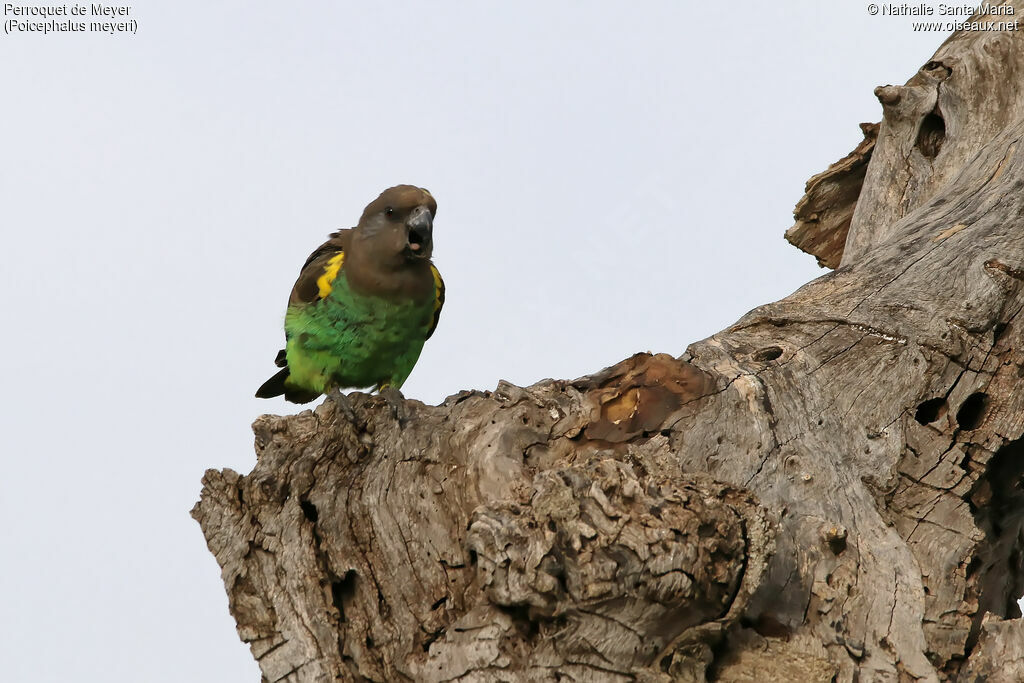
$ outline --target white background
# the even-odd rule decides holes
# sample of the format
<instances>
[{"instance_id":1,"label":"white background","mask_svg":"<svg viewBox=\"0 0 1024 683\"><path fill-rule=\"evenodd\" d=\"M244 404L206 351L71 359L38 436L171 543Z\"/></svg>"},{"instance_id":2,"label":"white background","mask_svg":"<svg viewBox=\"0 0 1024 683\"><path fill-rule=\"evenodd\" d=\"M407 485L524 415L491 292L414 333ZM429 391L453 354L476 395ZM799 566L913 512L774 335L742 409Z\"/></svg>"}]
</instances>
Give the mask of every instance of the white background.
<instances>
[{"instance_id":1,"label":"white background","mask_svg":"<svg viewBox=\"0 0 1024 683\"><path fill-rule=\"evenodd\" d=\"M857 123L881 117L872 88L909 79L946 36L911 31L910 19L869 15L862 2L454 2L262 2L180 0L132 4L138 35L0 35L0 254L3 302L0 507L0 657L6 682L257 682L258 670L235 632L217 566L189 513L206 467L250 471L254 460L249 424L260 412L295 412L295 406L251 397L273 368L287 296L300 264L331 230L354 225L364 205L390 184L411 183L428 187L439 201L434 252L449 289L442 320L403 392L432 404L459 390L588 374L643 349L677 355L759 304L782 297L823 272L782 238L807 179L850 151L862 139Z\"/></svg>"}]
</instances>

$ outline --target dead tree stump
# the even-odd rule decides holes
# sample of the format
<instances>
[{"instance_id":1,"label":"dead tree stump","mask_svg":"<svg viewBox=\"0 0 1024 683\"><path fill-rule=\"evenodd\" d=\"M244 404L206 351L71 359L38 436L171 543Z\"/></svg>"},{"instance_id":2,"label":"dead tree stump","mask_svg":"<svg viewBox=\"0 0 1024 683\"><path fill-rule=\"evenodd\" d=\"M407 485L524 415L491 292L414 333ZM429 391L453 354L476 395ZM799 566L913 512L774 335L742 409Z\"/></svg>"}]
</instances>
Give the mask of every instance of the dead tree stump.
<instances>
[{"instance_id":1,"label":"dead tree stump","mask_svg":"<svg viewBox=\"0 0 1024 683\"><path fill-rule=\"evenodd\" d=\"M195 515L220 566L240 637L249 643L267 681L849 681L1024 680L1024 633L1016 600L1024 591L1024 390L1024 144L1024 33L1001 31L954 34L906 85L878 88L884 116L854 153L811 181L788 237L835 269L782 300L756 309L719 334L691 345L681 357L640 354L584 379L457 394L435 408L408 400L406 425L399 425L383 399L354 393L345 411L331 397L315 410L288 417L263 416L254 424L258 461L250 475L208 470ZM665 302L665 315L685 315L686 302Z\"/></svg>"}]
</instances>

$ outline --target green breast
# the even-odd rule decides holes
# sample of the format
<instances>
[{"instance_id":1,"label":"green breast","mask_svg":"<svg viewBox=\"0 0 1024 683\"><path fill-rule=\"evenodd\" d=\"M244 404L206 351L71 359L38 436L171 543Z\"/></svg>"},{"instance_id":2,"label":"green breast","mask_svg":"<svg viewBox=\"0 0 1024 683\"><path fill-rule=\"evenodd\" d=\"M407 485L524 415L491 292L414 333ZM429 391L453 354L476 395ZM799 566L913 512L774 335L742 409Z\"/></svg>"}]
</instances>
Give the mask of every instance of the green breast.
<instances>
[{"instance_id":1,"label":"green breast","mask_svg":"<svg viewBox=\"0 0 1024 683\"><path fill-rule=\"evenodd\" d=\"M289 384L324 394L333 388L356 388L389 385L399 389L412 370L418 358L433 317L433 300L392 302L380 297L361 295L351 290L344 276L336 278L328 296L314 303L289 306L286 316L287 358L289 369Z\"/></svg>"}]
</instances>

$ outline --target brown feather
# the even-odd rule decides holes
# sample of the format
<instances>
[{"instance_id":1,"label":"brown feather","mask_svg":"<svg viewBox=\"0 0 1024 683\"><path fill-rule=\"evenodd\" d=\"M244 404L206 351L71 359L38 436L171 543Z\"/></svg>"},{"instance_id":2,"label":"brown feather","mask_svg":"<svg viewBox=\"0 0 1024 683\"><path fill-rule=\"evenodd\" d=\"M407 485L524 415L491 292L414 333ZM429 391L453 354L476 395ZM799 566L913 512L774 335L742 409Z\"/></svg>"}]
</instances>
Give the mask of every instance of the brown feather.
<instances>
[{"instance_id":1,"label":"brown feather","mask_svg":"<svg viewBox=\"0 0 1024 683\"><path fill-rule=\"evenodd\" d=\"M331 258L346 250L351 240L352 229L343 229L332 233L327 241L311 253L304 264L294 285L289 300L289 304L301 304L312 303L320 299L318 281Z\"/></svg>"},{"instance_id":2,"label":"brown feather","mask_svg":"<svg viewBox=\"0 0 1024 683\"><path fill-rule=\"evenodd\" d=\"M436 214L436 202L428 191L412 185L399 185L388 189L366 207L356 228L352 230L350 242L346 249L344 268L350 287L359 293L379 296L393 301L432 299L436 294L429 247L423 258L410 260L405 250L407 234L404 226L406 218L418 207L426 207L432 216ZM392 214L386 215L386 209L392 209Z\"/></svg>"}]
</instances>

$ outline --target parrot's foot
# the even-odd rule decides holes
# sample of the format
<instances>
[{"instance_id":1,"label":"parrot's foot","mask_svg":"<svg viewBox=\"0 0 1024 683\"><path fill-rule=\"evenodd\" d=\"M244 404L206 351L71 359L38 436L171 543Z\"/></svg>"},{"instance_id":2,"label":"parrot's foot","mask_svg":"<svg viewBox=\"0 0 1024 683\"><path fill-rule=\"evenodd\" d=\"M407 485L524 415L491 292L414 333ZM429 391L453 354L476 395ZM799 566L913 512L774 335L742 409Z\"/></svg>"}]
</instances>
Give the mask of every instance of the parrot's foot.
<instances>
[{"instance_id":1,"label":"parrot's foot","mask_svg":"<svg viewBox=\"0 0 1024 683\"><path fill-rule=\"evenodd\" d=\"M385 386L379 389L378 394L385 399L391 410L393 418L399 423L399 427L403 429L409 417L407 410L404 397L399 389L394 388L390 386Z\"/></svg>"},{"instance_id":2,"label":"parrot's foot","mask_svg":"<svg viewBox=\"0 0 1024 683\"><path fill-rule=\"evenodd\" d=\"M327 396L334 403L337 408L349 421L352 425L359 425L360 423L346 394L342 393L340 389L336 388L330 391Z\"/></svg>"}]
</instances>

